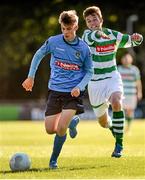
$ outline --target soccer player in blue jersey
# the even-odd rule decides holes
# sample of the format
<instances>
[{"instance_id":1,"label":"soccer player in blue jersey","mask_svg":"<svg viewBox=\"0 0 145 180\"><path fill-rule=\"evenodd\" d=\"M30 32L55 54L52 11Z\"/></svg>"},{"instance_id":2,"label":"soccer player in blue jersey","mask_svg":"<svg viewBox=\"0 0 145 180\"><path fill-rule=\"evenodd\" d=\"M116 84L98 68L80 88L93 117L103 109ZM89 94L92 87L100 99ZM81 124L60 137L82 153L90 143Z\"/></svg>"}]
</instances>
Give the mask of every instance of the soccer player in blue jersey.
<instances>
[{"instance_id":1,"label":"soccer player in blue jersey","mask_svg":"<svg viewBox=\"0 0 145 180\"><path fill-rule=\"evenodd\" d=\"M45 126L47 134L56 134L54 140L54 144L52 154L50 159L49 166L52 170L53 169L57 168L57 160L67 136L66 132L72 118L76 114L84 113L84 109L82 99L85 88L92 76L92 62L90 54L90 50L86 43L79 38L76 34L76 32L78 29L78 17L75 10L68 11L64 11L60 14L59 18L59 22L61 27L62 34L54 36L49 37L42 46L38 49L33 57L29 71L28 76L22 84L23 88L27 91L32 91L36 71L43 57L50 53L51 57L50 61L51 73L48 85L49 93L45 115Z\"/></svg>"}]
</instances>

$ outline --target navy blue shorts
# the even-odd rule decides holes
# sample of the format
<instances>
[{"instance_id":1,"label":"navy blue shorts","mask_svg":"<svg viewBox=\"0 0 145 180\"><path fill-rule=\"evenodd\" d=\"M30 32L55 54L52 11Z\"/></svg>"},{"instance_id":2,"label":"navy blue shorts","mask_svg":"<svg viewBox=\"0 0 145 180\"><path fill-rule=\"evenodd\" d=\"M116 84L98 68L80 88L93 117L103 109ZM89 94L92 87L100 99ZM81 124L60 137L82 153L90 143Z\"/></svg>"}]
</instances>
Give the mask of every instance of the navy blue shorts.
<instances>
[{"instance_id":1,"label":"navy blue shorts","mask_svg":"<svg viewBox=\"0 0 145 180\"><path fill-rule=\"evenodd\" d=\"M78 97L72 97L70 92L61 92L50 90L48 96L48 100L47 100L45 116L54 115L62 112L63 109L72 109L76 110L76 114L79 114L84 113L84 109L83 100L82 101L84 93L85 92L81 92L80 96Z\"/></svg>"}]
</instances>

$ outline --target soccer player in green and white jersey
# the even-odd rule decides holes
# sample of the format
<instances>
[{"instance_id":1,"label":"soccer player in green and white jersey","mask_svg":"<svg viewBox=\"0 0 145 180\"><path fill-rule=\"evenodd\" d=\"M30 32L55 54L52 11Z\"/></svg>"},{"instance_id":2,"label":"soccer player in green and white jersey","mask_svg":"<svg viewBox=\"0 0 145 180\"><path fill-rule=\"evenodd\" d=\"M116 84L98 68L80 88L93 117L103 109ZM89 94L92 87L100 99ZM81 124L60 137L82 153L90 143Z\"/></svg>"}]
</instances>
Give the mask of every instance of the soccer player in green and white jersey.
<instances>
[{"instance_id":1,"label":"soccer player in green and white jersey","mask_svg":"<svg viewBox=\"0 0 145 180\"><path fill-rule=\"evenodd\" d=\"M135 109L137 106L137 102L142 99L142 86L140 74L140 71L137 66L133 65L133 57L130 53L126 52L121 58L121 65L118 65L118 70L120 73L122 78L124 91L123 107L125 111L125 117L127 124L126 130L127 132L130 128L130 125L134 117L134 113Z\"/></svg>"},{"instance_id":2,"label":"soccer player in green and white jersey","mask_svg":"<svg viewBox=\"0 0 145 180\"><path fill-rule=\"evenodd\" d=\"M117 158L121 157L123 148L123 139L124 119L125 119L123 110L122 106L123 88L121 77L117 70L116 59L117 48L126 48L134 46L140 45L143 39L142 35L135 33L131 35L121 33L117 31L102 27L103 23L103 19L100 8L95 6L87 7L83 12L83 16L86 22L88 29L84 31L83 40L90 46L92 55L94 69L94 73L92 78L88 85L89 98L94 111L99 122L102 127L111 129L113 134L115 138L115 147L113 152L111 156ZM113 116L111 121L111 117L108 114L108 106L110 102L113 112ZM98 30L102 31L102 37L98 36ZM108 35L104 38L104 34Z\"/></svg>"}]
</instances>

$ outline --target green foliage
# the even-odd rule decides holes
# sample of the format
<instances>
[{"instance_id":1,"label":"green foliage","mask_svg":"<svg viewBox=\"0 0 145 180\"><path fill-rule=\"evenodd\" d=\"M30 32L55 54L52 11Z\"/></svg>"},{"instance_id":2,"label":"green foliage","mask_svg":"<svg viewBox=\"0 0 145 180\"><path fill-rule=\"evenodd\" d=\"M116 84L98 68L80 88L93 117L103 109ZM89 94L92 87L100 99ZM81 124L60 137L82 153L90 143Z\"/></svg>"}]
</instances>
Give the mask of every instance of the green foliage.
<instances>
[{"instance_id":1,"label":"green foliage","mask_svg":"<svg viewBox=\"0 0 145 180\"><path fill-rule=\"evenodd\" d=\"M126 28L126 18L131 14L138 14L139 20L134 26L135 31L139 32L145 36L145 25L144 23L145 13L144 9L145 7L144 3L140 3L126 2L126 5L122 12L122 7L123 2L111 3L109 1L105 2L105 7L103 1L97 1L97 3L93 0L89 1L73 0L69 1L65 0L56 0L50 1L46 0L40 1L32 1L16 1L6 2L0 5L0 11L0 41L1 45L0 50L0 84L3 84L0 89L0 99L17 99L30 98L25 96L23 91L20 89L21 83L27 75L31 60L35 52L49 36L61 33L60 28L58 21L59 14L64 10L76 9L77 12L80 18L79 25L78 35L81 36L85 28L85 23L83 19L82 14L83 10L88 6L97 5L102 9L102 13L104 18L104 25L113 29L123 32L125 32ZM143 79L145 79L145 74L142 67L144 67L144 43L140 47L134 48L137 53L137 59L141 68ZM39 76L43 76L41 80L42 84L46 84L46 78L48 81L49 67L49 58L47 57L48 62L47 65L48 68L46 70L46 63L42 65L40 71ZM37 92L31 95L32 98L39 98L45 95L45 91L39 83L36 88ZM13 89L13 93L11 93L11 89ZM143 85L143 89L145 89L144 84Z\"/></svg>"}]
</instances>

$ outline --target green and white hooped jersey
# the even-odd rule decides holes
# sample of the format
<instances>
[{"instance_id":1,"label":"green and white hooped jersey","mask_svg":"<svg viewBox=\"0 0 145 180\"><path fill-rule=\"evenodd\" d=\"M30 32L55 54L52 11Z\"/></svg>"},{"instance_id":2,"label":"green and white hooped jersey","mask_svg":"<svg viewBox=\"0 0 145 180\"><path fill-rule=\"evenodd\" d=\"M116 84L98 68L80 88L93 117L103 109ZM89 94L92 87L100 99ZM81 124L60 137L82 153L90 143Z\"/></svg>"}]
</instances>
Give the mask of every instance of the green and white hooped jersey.
<instances>
[{"instance_id":1,"label":"green and white hooped jersey","mask_svg":"<svg viewBox=\"0 0 145 180\"><path fill-rule=\"evenodd\" d=\"M136 96L137 91L136 86L137 86L136 84L137 80L140 80L140 72L138 68L139 67L137 67L133 65L132 65L128 67L124 67L123 65L119 65L118 67L118 71L119 71L122 78L123 84L125 98L127 96Z\"/></svg>"},{"instance_id":2,"label":"green and white hooped jersey","mask_svg":"<svg viewBox=\"0 0 145 180\"><path fill-rule=\"evenodd\" d=\"M113 72L116 71L117 71L116 58L117 49L120 48L126 48L135 46L140 45L142 41L138 42L139 41L131 41L131 36L127 34L123 34L117 31L112 30L107 28L103 28L102 31L111 39L108 39L100 38L96 31L86 30L85 30L83 35L82 38L89 46L91 50L93 63L94 70L94 74L93 75L92 80L97 81L95 80L100 80L112 77Z\"/></svg>"}]
</instances>

